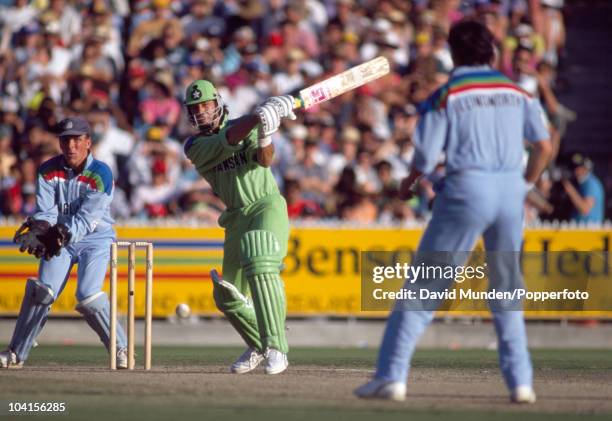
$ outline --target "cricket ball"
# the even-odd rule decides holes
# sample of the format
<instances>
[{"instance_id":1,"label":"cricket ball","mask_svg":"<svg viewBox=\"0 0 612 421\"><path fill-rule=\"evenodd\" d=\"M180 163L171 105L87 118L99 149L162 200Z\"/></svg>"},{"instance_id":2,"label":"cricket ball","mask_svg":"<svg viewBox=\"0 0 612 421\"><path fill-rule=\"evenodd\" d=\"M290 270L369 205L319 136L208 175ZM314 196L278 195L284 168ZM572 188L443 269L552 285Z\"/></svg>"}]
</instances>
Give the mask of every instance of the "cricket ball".
<instances>
[{"instance_id":1,"label":"cricket ball","mask_svg":"<svg viewBox=\"0 0 612 421\"><path fill-rule=\"evenodd\" d=\"M189 306L184 303L182 303L177 305L175 311L178 318L184 319L188 318L191 314L191 310Z\"/></svg>"}]
</instances>

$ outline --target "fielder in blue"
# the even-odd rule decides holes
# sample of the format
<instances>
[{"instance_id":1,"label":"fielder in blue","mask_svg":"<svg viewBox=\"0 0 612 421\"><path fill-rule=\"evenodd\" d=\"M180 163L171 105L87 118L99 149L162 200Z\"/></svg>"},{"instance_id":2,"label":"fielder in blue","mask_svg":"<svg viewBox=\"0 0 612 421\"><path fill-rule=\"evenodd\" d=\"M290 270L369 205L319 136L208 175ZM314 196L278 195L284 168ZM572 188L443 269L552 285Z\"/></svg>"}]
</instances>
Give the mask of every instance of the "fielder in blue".
<instances>
[{"instance_id":1,"label":"fielder in blue","mask_svg":"<svg viewBox=\"0 0 612 421\"><path fill-rule=\"evenodd\" d=\"M45 324L51 307L64 288L74 265L78 265L77 305L76 310L82 314L90 327L96 332L104 344L109 350L110 326L110 310L109 299L102 289L110 256L110 245L115 236L109 209L113 194L113 179L111 171L107 165L94 159L90 151L92 144L89 123L82 117L70 117L59 122L59 140L62 154L43 163L38 170L37 203L36 213L19 228L14 239L22 252L26 251L40 259L38 279L31 278L27 280L21 308L11 341L7 350L0 353L0 366L4 368L21 368L27 359L33 343ZM127 368L126 338L122 327L117 327L117 367Z\"/></svg>"},{"instance_id":2,"label":"fielder in blue","mask_svg":"<svg viewBox=\"0 0 612 421\"><path fill-rule=\"evenodd\" d=\"M487 252L505 252L513 258L506 269L512 271L518 267L518 252L521 248L524 197L548 162L551 150L547 125L541 105L499 72L489 67L494 58L493 36L482 24L471 21L457 23L451 30L448 39L455 66L448 82L439 89L421 106L420 117L414 138L415 154L411 172L401 185L401 196L410 198L415 183L421 175L431 173L443 152L446 156L446 175L435 199L432 218L419 244L418 252L457 252L465 258L482 234ZM402 400L406 399L406 384L411 360L417 341L433 318L434 310L406 311L398 302L389 317L378 358L376 373L372 380L355 390L357 397ZM500 366L513 403L533 403L536 398L532 385L532 370L522 310L490 307L497 334ZM514 283L500 277L490 277L490 288L504 290ZM531 149L530 158L525 173L521 164L526 140Z\"/></svg>"}]
</instances>

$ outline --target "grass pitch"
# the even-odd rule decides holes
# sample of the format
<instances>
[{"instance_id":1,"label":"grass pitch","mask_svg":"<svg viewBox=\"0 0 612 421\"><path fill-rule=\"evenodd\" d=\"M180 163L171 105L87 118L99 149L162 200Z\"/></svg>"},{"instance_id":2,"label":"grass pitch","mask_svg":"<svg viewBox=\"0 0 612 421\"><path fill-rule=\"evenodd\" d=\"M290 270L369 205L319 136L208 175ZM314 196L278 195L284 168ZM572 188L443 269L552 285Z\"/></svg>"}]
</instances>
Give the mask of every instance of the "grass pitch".
<instances>
[{"instance_id":1,"label":"grass pitch","mask_svg":"<svg viewBox=\"0 0 612 421\"><path fill-rule=\"evenodd\" d=\"M67 346L41 346L33 350L26 369L0 371L0 421L7 415L8 402L66 402L67 414L50 416L36 415L34 419L133 420L171 420L176 419L223 420L227 419L274 420L433 420L553 420L612 419L612 353L608 350L537 350L532 352L539 403L529 406L511 405L497 367L496 352L481 350L420 350L415 356L410 379L408 400L403 403L358 400L351 395L352 390L370 377L377 352L371 349L294 348L290 354L290 369L282 375L268 376L261 371L240 376L228 374L228 366L243 350L238 348L156 347L153 353L153 371L145 372L140 368L134 372L108 372L107 358L101 347Z\"/></svg>"}]
</instances>

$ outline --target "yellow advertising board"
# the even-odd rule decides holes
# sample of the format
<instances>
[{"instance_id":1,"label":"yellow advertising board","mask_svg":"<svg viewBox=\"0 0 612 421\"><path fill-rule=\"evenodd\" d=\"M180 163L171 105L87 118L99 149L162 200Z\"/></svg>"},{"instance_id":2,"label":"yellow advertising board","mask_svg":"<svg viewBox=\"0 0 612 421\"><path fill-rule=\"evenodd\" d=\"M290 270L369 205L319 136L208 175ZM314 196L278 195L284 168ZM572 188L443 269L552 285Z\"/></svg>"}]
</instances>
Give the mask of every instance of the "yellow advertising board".
<instances>
[{"instance_id":1,"label":"yellow advertising board","mask_svg":"<svg viewBox=\"0 0 612 421\"><path fill-rule=\"evenodd\" d=\"M369 317L385 317L385 312L361 312L361 307L359 258L361 251L373 250L384 251L414 251L422 234L419 229L375 228L312 228L300 227L292 229L283 275L286 285L288 316L323 315ZM221 269L223 240L223 232L220 228L164 227L147 226L143 227L117 227L118 237L122 240L150 241L154 243L154 317L165 317L173 313L177 303L187 303L194 313L205 315L218 314L211 295L212 287L208 272L213 268ZM0 232L0 315L14 315L18 313L27 277L37 277L38 262L34 257L20 253L11 240L17 226L2 226ZM596 251L609 253L612 234L609 230L588 229L548 230L526 230L524 238L524 250L543 253L557 251ZM54 303L52 315L78 315L75 311L76 270L74 270L58 302ZM126 311L127 283L127 251L121 249L119 263L119 311ZM142 316L144 307L144 252L137 257L137 281L136 298L137 314ZM550 312L549 317L586 316L582 314ZM612 317L612 311L597 311L588 316ZM526 314L540 319L543 314Z\"/></svg>"}]
</instances>

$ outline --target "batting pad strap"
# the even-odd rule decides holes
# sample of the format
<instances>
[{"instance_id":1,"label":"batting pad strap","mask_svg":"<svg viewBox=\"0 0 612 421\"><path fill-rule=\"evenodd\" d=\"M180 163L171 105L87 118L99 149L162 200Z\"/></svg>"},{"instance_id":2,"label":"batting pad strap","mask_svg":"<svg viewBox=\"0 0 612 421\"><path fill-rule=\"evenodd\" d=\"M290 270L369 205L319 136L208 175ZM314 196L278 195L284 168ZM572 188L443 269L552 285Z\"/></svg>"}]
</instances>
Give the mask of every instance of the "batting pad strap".
<instances>
[{"instance_id":1,"label":"batting pad strap","mask_svg":"<svg viewBox=\"0 0 612 421\"><path fill-rule=\"evenodd\" d=\"M245 233L242 237L240 243L240 247L241 265L246 273L247 278L262 274L279 274L281 261L280 250L280 245L276 237L272 232L264 230L253 230Z\"/></svg>"},{"instance_id":2,"label":"batting pad strap","mask_svg":"<svg viewBox=\"0 0 612 421\"><path fill-rule=\"evenodd\" d=\"M101 291L88 297L78 303L77 304L75 309L81 313L91 310L96 309L95 304L102 295L106 295L105 292ZM105 298L101 298L102 301Z\"/></svg>"}]
</instances>

